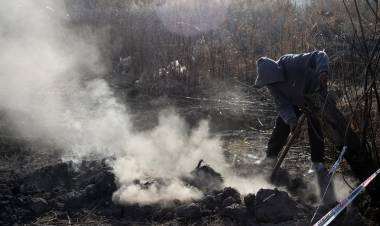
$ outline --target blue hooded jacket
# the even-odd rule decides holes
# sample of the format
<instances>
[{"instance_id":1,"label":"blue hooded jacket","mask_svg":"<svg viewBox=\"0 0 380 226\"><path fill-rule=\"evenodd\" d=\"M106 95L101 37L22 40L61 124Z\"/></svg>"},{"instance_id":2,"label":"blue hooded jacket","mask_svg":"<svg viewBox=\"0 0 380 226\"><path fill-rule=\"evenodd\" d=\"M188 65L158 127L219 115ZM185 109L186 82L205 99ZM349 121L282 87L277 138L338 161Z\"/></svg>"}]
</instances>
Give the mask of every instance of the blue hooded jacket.
<instances>
[{"instance_id":1,"label":"blue hooded jacket","mask_svg":"<svg viewBox=\"0 0 380 226\"><path fill-rule=\"evenodd\" d=\"M319 77L320 73L325 72L329 73L329 60L327 54L322 51L314 51L314 52L299 54L288 54L281 57L276 61L266 57L259 58L257 62L257 77L255 83L256 87L260 88L266 86L270 91L274 99L277 111L281 118L291 127L297 124L297 119L293 105L297 106L303 103L303 96L306 94L320 91L321 87Z\"/></svg>"}]
</instances>

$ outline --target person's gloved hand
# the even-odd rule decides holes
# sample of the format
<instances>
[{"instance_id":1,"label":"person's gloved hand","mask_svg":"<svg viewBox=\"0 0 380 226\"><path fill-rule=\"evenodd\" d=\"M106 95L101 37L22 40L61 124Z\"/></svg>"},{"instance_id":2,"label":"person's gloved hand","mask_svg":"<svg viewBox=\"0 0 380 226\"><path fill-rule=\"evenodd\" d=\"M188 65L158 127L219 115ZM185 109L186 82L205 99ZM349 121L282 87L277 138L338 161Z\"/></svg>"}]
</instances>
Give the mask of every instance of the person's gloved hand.
<instances>
[{"instance_id":1,"label":"person's gloved hand","mask_svg":"<svg viewBox=\"0 0 380 226\"><path fill-rule=\"evenodd\" d=\"M321 85L325 88L327 88L328 74L328 73L324 71L319 74L319 78Z\"/></svg>"}]
</instances>

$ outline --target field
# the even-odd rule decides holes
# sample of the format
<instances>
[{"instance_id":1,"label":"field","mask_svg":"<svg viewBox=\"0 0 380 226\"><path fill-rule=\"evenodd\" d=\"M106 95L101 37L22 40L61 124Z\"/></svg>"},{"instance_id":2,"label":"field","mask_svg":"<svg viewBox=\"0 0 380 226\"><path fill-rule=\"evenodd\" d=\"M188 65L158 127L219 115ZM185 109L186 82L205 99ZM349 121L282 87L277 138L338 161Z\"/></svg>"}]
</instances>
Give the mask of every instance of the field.
<instances>
[{"instance_id":1,"label":"field","mask_svg":"<svg viewBox=\"0 0 380 226\"><path fill-rule=\"evenodd\" d=\"M275 180L269 179L274 165L264 160L268 142L277 114L272 97L267 89L255 87L256 61L261 55L276 59L284 54L325 50L329 58L328 96L334 100L347 126L343 143L355 149L348 154L340 165L332 183L338 201L342 200L380 164L380 108L379 85L380 39L378 25L378 1L334 0L296 1L214 0L205 2L198 0L111 0L24 1L16 0L0 3L0 109L0 225L266 225L310 225L334 207L339 202L323 203L317 177L310 171L310 148L306 123L302 125L300 135L290 149ZM379 177L333 221L330 225L376 225L380 222ZM339 156L336 140L326 137L325 164L329 170Z\"/></svg>"}]
</instances>

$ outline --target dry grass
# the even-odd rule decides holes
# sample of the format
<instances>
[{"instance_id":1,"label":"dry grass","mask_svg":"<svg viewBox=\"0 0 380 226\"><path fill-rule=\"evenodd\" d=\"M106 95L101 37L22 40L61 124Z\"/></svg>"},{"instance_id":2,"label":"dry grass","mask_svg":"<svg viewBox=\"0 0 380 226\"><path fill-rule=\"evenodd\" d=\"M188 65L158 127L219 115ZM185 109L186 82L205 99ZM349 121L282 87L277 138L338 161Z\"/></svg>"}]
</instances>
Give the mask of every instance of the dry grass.
<instances>
[{"instance_id":1,"label":"dry grass","mask_svg":"<svg viewBox=\"0 0 380 226\"><path fill-rule=\"evenodd\" d=\"M217 79L224 80L235 78L252 84L255 78L255 60L263 55L276 58L286 53L292 53L310 51L316 49L325 49L332 57L335 71L342 69L340 58L348 54L347 42L350 38L350 28L346 23L347 17L342 4L340 0L332 0L326 5L327 0L313 0L311 5L301 8L294 5L290 1L276 0L253 1L245 0L232 1L224 21L217 29L190 37L180 36L169 32L147 2L139 0L126 3L122 1L93 1L92 6L81 6L86 12L97 11L96 18L91 18L90 13L87 20L73 19L73 27L79 26L80 31L84 33L83 25L89 26L102 36L101 50L108 61L109 68L118 68L111 78L125 72L122 79L127 80L125 87L135 86L137 80L140 89L152 94L161 93L193 93L199 91L197 87L207 85L208 81ZM177 61L187 70L180 72L175 68L170 68L171 63ZM121 59L128 57L132 58L130 65L124 68L120 66ZM119 12L113 16L108 15L111 9ZM79 9L73 6L68 8L74 12ZM67 6L73 3L69 0Z\"/></svg>"}]
</instances>

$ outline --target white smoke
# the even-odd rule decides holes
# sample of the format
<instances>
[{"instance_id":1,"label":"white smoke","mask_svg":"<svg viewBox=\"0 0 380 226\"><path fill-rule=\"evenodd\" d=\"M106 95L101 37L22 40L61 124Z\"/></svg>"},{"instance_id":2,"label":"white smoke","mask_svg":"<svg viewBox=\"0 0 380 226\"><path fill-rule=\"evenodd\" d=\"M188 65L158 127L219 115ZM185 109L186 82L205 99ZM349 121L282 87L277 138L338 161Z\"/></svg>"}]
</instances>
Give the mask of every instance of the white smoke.
<instances>
[{"instance_id":1,"label":"white smoke","mask_svg":"<svg viewBox=\"0 0 380 226\"><path fill-rule=\"evenodd\" d=\"M0 10L0 87L0 109L7 113L19 135L36 140L49 141L64 150L66 158L77 160L90 154L117 157L112 165L121 187L115 195L115 200L122 202L151 202L177 198L181 200L200 197L199 191L185 187L178 178L191 171L201 157L210 163L222 166L224 163L219 140L209 138L207 122L202 122L197 129L190 133L183 120L173 112L165 112L160 117L158 126L149 132L141 133L133 132L133 127L128 115L126 106L118 103L108 85L98 76L105 73L96 45L87 40L95 40L93 36L79 37L65 27L64 18L59 15L65 15L64 6L57 1L53 6L50 0L48 5L44 5L42 1L1 1ZM171 178L172 182L158 191L137 189L130 183L135 179L149 177Z\"/></svg>"},{"instance_id":2,"label":"white smoke","mask_svg":"<svg viewBox=\"0 0 380 226\"><path fill-rule=\"evenodd\" d=\"M144 203L163 202L175 199L187 200L200 198L202 194L197 189L185 186L180 178L191 171L200 159L203 159L218 171L227 173L227 165L223 156L221 141L209 134L207 121L202 121L196 129L190 130L184 121L172 109L160 113L158 126L147 132L136 132L129 116L127 106L118 102L109 86L101 77L106 71L96 45L96 36L92 34L79 35L66 27L67 15L62 1L20 0L0 0L0 111L5 112L11 120L15 131L19 135L32 140L51 143L62 149L64 158L78 161L82 158L94 154L101 157L112 157L116 160L110 163L117 178L120 189L114 194L114 201L122 203ZM165 178L164 186L154 185L144 190L133 182L137 179L156 178Z\"/></svg>"},{"instance_id":3,"label":"white smoke","mask_svg":"<svg viewBox=\"0 0 380 226\"><path fill-rule=\"evenodd\" d=\"M183 201L200 198L202 194L197 189L186 187L180 179L194 169L199 160L203 159L217 169L223 171L226 167L219 139L209 137L208 125L206 121L202 121L197 128L188 133L188 129L182 119L172 111L165 111L160 114L158 126L150 131L142 133L134 134L129 140L126 150L126 155L117 159L114 165L114 172L118 177L121 187L114 195L114 200L118 202L130 202L143 203L166 202L175 199ZM160 184L154 184L147 189L144 189L134 183L135 178L139 179L150 178L159 178L170 179L167 185L162 187Z\"/></svg>"},{"instance_id":4,"label":"white smoke","mask_svg":"<svg viewBox=\"0 0 380 226\"><path fill-rule=\"evenodd\" d=\"M19 1L1 1L0 18L0 63L1 67L0 84L0 106L13 120L14 126L21 135L33 139L40 139L47 140L56 144L61 148L79 157L87 154L91 151L107 147L112 150L119 150L124 144L120 142L127 136L130 129L130 124L125 108L117 102L108 86L99 76L105 73L96 46L90 41L95 39L89 36L85 39L77 36L65 27L63 14L64 6L57 1L52 6L52 2L36 1Z\"/></svg>"}]
</instances>

